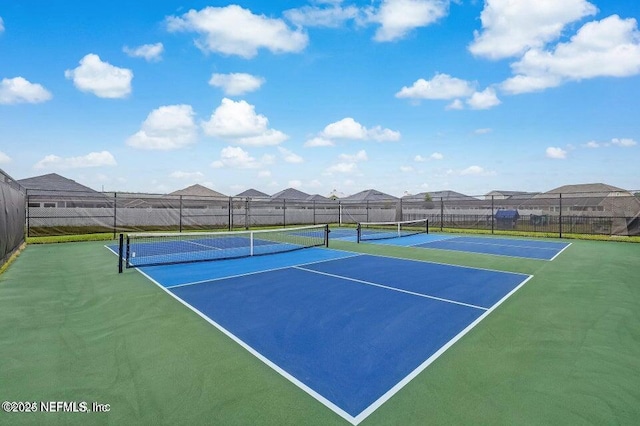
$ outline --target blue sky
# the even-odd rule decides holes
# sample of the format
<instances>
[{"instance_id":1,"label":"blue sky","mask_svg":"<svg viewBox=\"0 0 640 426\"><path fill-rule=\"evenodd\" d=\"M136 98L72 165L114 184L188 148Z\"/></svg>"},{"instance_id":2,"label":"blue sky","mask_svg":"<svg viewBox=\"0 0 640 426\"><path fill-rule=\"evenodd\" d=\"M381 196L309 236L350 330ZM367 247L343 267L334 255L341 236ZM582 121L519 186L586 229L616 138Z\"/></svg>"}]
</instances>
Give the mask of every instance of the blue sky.
<instances>
[{"instance_id":1,"label":"blue sky","mask_svg":"<svg viewBox=\"0 0 640 426\"><path fill-rule=\"evenodd\" d=\"M528 0L238 1L50 1L25 0L0 2L0 167L17 179L55 172L98 190L165 193L199 183L231 196L251 187L270 194L289 187L326 196L333 190L346 195L373 188L395 195L450 189L472 195L498 190L546 191L565 184L602 182L630 189L639 189L640 133L638 100L640 96L640 6L636 0L610 1L562 0Z\"/></svg>"}]
</instances>

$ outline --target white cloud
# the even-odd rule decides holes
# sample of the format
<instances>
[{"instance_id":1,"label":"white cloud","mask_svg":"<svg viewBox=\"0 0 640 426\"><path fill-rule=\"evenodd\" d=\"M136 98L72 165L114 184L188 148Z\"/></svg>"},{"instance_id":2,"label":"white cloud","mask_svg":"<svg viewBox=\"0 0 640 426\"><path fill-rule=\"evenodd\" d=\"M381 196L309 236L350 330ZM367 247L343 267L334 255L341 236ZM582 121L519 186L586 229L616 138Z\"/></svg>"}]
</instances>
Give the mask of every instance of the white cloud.
<instances>
[{"instance_id":1,"label":"white cloud","mask_svg":"<svg viewBox=\"0 0 640 426\"><path fill-rule=\"evenodd\" d=\"M462 176L492 176L496 174L494 171L488 171L483 168L483 167L475 165L474 165L462 170L458 173Z\"/></svg>"},{"instance_id":2,"label":"white cloud","mask_svg":"<svg viewBox=\"0 0 640 426\"><path fill-rule=\"evenodd\" d=\"M414 170L414 168L410 166L400 166L400 170L401 172L406 173L413 172Z\"/></svg>"},{"instance_id":3,"label":"white cloud","mask_svg":"<svg viewBox=\"0 0 640 426\"><path fill-rule=\"evenodd\" d=\"M5 31L4 22L1 16L0 19L0 33L4 32Z\"/></svg>"},{"instance_id":4,"label":"white cloud","mask_svg":"<svg viewBox=\"0 0 640 426\"><path fill-rule=\"evenodd\" d=\"M202 126L206 134L225 139L233 139L237 144L252 146L260 146L277 145L288 139L287 135L277 130L268 128L268 119L264 115L256 114L254 106L243 100L237 102L224 97L221 103L212 114L209 121L203 122Z\"/></svg>"},{"instance_id":5,"label":"white cloud","mask_svg":"<svg viewBox=\"0 0 640 426\"><path fill-rule=\"evenodd\" d=\"M626 148L631 147L637 145L637 143L635 140L628 138L614 138L609 142L602 142L590 141L583 145L583 147L592 149L605 147L616 146Z\"/></svg>"},{"instance_id":6,"label":"white cloud","mask_svg":"<svg viewBox=\"0 0 640 426\"><path fill-rule=\"evenodd\" d=\"M369 9L369 21L380 25L375 34L374 39L381 42L393 41L403 38L414 29L427 26L447 15L449 6L449 0L383 0L378 10Z\"/></svg>"},{"instance_id":7,"label":"white cloud","mask_svg":"<svg viewBox=\"0 0 640 426\"><path fill-rule=\"evenodd\" d=\"M48 155L34 165L34 169L67 169L88 168L106 166L114 166L117 164L115 159L111 153L107 151L103 151L99 152L92 152L84 156L64 158L54 155Z\"/></svg>"},{"instance_id":8,"label":"white cloud","mask_svg":"<svg viewBox=\"0 0 640 426\"><path fill-rule=\"evenodd\" d=\"M292 180L288 181L288 187L295 188L299 188L303 186L302 181L298 180Z\"/></svg>"},{"instance_id":9,"label":"white cloud","mask_svg":"<svg viewBox=\"0 0 640 426\"><path fill-rule=\"evenodd\" d=\"M502 83L501 87L506 93L516 94L537 91L558 86L568 81L578 81L602 76L615 77L625 77L640 74L640 33L635 19L622 19L615 14L602 20L586 23L567 43L559 43L551 50L531 49L517 62L511 65L515 76Z\"/></svg>"},{"instance_id":10,"label":"white cloud","mask_svg":"<svg viewBox=\"0 0 640 426\"><path fill-rule=\"evenodd\" d=\"M259 170L257 177L262 178L267 178L272 176L272 175L271 171L267 170L261 170L260 172Z\"/></svg>"},{"instance_id":11,"label":"white cloud","mask_svg":"<svg viewBox=\"0 0 640 426\"><path fill-rule=\"evenodd\" d=\"M445 109L448 110L460 110L464 109L464 104L460 99L456 99L453 101L448 105L447 105Z\"/></svg>"},{"instance_id":12,"label":"white cloud","mask_svg":"<svg viewBox=\"0 0 640 426\"><path fill-rule=\"evenodd\" d=\"M619 138L615 138L610 142L614 145L622 147L631 147L637 145L637 142L632 139L627 138L617 139Z\"/></svg>"},{"instance_id":13,"label":"white cloud","mask_svg":"<svg viewBox=\"0 0 640 426\"><path fill-rule=\"evenodd\" d=\"M264 78L245 73L238 73L222 74L214 73L208 83L212 86L221 88L226 95L234 96L235 95L240 95L258 90L265 81Z\"/></svg>"},{"instance_id":14,"label":"white cloud","mask_svg":"<svg viewBox=\"0 0 640 426\"><path fill-rule=\"evenodd\" d=\"M394 95L398 98L401 98L441 100L445 100L469 96L473 94L475 84L464 80L452 77L450 75L438 73L431 80L419 79L413 83L410 87L404 87Z\"/></svg>"},{"instance_id":15,"label":"white cloud","mask_svg":"<svg viewBox=\"0 0 640 426\"><path fill-rule=\"evenodd\" d=\"M236 55L245 58L251 58L257 55L259 49L264 48L274 53L300 52L308 45L308 35L299 28L294 30L290 29L284 21L254 14L249 10L236 5L231 5L224 7L207 7L198 11L193 9L179 17L172 16L167 19L168 30L173 32L180 31L197 32L202 36L196 41L196 45L205 52L215 52L227 55Z\"/></svg>"},{"instance_id":16,"label":"white cloud","mask_svg":"<svg viewBox=\"0 0 640 426\"><path fill-rule=\"evenodd\" d=\"M304 159L300 156L294 153L293 152L282 147L278 147L278 149L280 153L283 157L284 161L288 163L296 164L304 162Z\"/></svg>"},{"instance_id":17,"label":"white cloud","mask_svg":"<svg viewBox=\"0 0 640 426\"><path fill-rule=\"evenodd\" d=\"M329 174L336 173L352 173L356 171L357 169L357 164L355 163L337 163L327 168L326 170Z\"/></svg>"},{"instance_id":18,"label":"white cloud","mask_svg":"<svg viewBox=\"0 0 640 426\"><path fill-rule=\"evenodd\" d=\"M359 162L366 161L368 160L368 156L365 150L360 150L356 154L350 155L352 154L340 154L339 159L346 162Z\"/></svg>"},{"instance_id":19,"label":"white cloud","mask_svg":"<svg viewBox=\"0 0 640 426\"><path fill-rule=\"evenodd\" d=\"M567 151L563 150L562 148L556 147L548 147L546 150L546 157L553 159L565 159L567 156Z\"/></svg>"},{"instance_id":20,"label":"white cloud","mask_svg":"<svg viewBox=\"0 0 640 426\"><path fill-rule=\"evenodd\" d=\"M164 51L164 47L162 43L157 43L153 44L146 44L133 48L126 46L123 47L123 51L128 55L132 57L143 58L149 62L160 61L162 58L162 54Z\"/></svg>"},{"instance_id":21,"label":"white cloud","mask_svg":"<svg viewBox=\"0 0 640 426\"><path fill-rule=\"evenodd\" d=\"M392 141L398 141L401 137L400 132L395 131L378 126L368 129L364 126L350 117L348 117L330 124L325 127L320 137L327 139L342 139L361 140Z\"/></svg>"},{"instance_id":22,"label":"white cloud","mask_svg":"<svg viewBox=\"0 0 640 426\"><path fill-rule=\"evenodd\" d=\"M220 159L213 162L211 167L218 168L251 169L255 169L260 168L273 162L273 156L264 155L260 161L253 157L246 151L239 147L227 146L220 151Z\"/></svg>"},{"instance_id":23,"label":"white cloud","mask_svg":"<svg viewBox=\"0 0 640 426\"><path fill-rule=\"evenodd\" d=\"M438 152L434 152L428 157L424 157L421 155L417 155L414 157L414 161L417 162L425 162L429 160L437 160L435 161L441 160L444 158L443 154L442 154Z\"/></svg>"},{"instance_id":24,"label":"white cloud","mask_svg":"<svg viewBox=\"0 0 640 426\"><path fill-rule=\"evenodd\" d=\"M10 162L11 162L11 158L6 154L4 152L0 151L0 164L6 164Z\"/></svg>"},{"instance_id":25,"label":"white cloud","mask_svg":"<svg viewBox=\"0 0 640 426\"><path fill-rule=\"evenodd\" d=\"M172 178L183 180L199 181L203 179L205 175L201 172L189 172L179 171L175 171L168 175Z\"/></svg>"},{"instance_id":26,"label":"white cloud","mask_svg":"<svg viewBox=\"0 0 640 426\"><path fill-rule=\"evenodd\" d=\"M570 23L577 21L587 16L595 15L597 8L586 0L547 0L525 1L501 0L486 0L484 9L481 14L482 32L474 31L474 42L469 46L469 50L475 55L495 59L517 56L532 48L541 48L560 37L564 28Z\"/></svg>"},{"instance_id":27,"label":"white cloud","mask_svg":"<svg viewBox=\"0 0 640 426\"><path fill-rule=\"evenodd\" d=\"M11 79L5 78L0 82L0 104L33 103L40 103L50 100L52 97L51 93L45 89L42 85L32 83L22 77L16 77Z\"/></svg>"},{"instance_id":28,"label":"white cloud","mask_svg":"<svg viewBox=\"0 0 640 426\"><path fill-rule=\"evenodd\" d=\"M335 146L334 142L329 139L321 137L314 137L314 138L307 140L304 144L305 147L316 147L331 146Z\"/></svg>"},{"instance_id":29,"label":"white cloud","mask_svg":"<svg viewBox=\"0 0 640 426\"><path fill-rule=\"evenodd\" d=\"M483 91L474 93L467 101L467 104L473 109L481 110L482 109L489 109L498 105L502 103L497 97L495 89L491 88L488 88Z\"/></svg>"},{"instance_id":30,"label":"white cloud","mask_svg":"<svg viewBox=\"0 0 640 426\"><path fill-rule=\"evenodd\" d=\"M76 88L84 92L90 92L101 98L121 98L125 97L131 93L131 83L133 76L133 72L128 69L115 67L107 62L103 62L98 55L91 53L82 58L78 67L72 70L65 70L65 77L72 80Z\"/></svg>"},{"instance_id":31,"label":"white cloud","mask_svg":"<svg viewBox=\"0 0 640 426\"><path fill-rule=\"evenodd\" d=\"M290 9L283 12L284 17L295 25L301 27L320 27L335 28L339 27L349 20L354 20L358 19L360 12L358 8L354 6L341 7L340 2L331 2L326 7L312 6L304 6L300 8Z\"/></svg>"},{"instance_id":32,"label":"white cloud","mask_svg":"<svg viewBox=\"0 0 640 426\"><path fill-rule=\"evenodd\" d=\"M152 150L172 150L182 148L195 142L197 138L197 126L194 120L195 113L190 105L171 105L157 108L151 112L143 123L140 131L128 138L126 143L131 146L136 148Z\"/></svg>"}]
</instances>

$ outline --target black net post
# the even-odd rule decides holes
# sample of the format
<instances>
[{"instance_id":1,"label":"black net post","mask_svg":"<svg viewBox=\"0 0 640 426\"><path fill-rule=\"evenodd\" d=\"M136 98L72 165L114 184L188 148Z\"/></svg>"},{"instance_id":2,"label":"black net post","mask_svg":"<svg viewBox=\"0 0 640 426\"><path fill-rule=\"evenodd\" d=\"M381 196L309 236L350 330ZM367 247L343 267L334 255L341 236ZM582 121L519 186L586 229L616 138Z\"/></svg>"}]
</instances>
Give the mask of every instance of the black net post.
<instances>
[{"instance_id":1,"label":"black net post","mask_svg":"<svg viewBox=\"0 0 640 426\"><path fill-rule=\"evenodd\" d=\"M119 237L119 241L118 260L118 272L121 273L123 272L123 268L124 244L124 235L121 233Z\"/></svg>"},{"instance_id":2,"label":"black net post","mask_svg":"<svg viewBox=\"0 0 640 426\"><path fill-rule=\"evenodd\" d=\"M360 243L361 241L361 225L359 222L357 225L357 243Z\"/></svg>"},{"instance_id":3,"label":"black net post","mask_svg":"<svg viewBox=\"0 0 640 426\"><path fill-rule=\"evenodd\" d=\"M325 241L324 245L327 249L329 246L329 226L327 223L325 226Z\"/></svg>"}]
</instances>

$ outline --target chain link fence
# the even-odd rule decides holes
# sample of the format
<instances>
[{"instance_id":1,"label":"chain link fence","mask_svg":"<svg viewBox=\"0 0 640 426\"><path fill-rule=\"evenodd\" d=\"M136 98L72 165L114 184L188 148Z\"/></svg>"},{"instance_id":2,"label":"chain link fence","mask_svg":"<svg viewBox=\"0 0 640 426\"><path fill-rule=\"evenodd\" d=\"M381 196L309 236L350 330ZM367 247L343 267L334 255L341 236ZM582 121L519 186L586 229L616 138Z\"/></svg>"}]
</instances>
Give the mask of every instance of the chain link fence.
<instances>
[{"instance_id":1,"label":"chain link fence","mask_svg":"<svg viewBox=\"0 0 640 426\"><path fill-rule=\"evenodd\" d=\"M328 223L345 225L366 222L406 220L429 218L431 229L472 229L490 231L515 231L544 233L561 237L565 234L584 234L634 236L640 235L640 191L624 191L569 193L549 193L502 196L422 197L368 201L331 200L313 201L260 198L176 196L150 194L42 191L26 191L26 223L28 236L100 233L108 232L112 233L142 231L181 231L272 227Z\"/></svg>"},{"instance_id":2,"label":"chain link fence","mask_svg":"<svg viewBox=\"0 0 640 426\"><path fill-rule=\"evenodd\" d=\"M10 176L0 169L0 266L2 266L11 256L25 241L25 229L24 227L26 215L26 196L21 186L14 181Z\"/></svg>"}]
</instances>

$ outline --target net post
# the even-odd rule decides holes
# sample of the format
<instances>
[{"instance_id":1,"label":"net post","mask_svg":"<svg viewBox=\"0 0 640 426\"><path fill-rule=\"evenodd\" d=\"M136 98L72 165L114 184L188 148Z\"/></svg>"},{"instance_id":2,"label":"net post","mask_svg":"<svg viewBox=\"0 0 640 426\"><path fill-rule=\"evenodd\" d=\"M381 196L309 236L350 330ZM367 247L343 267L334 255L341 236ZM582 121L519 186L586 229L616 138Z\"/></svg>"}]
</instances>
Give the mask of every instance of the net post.
<instances>
[{"instance_id":1,"label":"net post","mask_svg":"<svg viewBox=\"0 0 640 426\"><path fill-rule=\"evenodd\" d=\"M361 223L358 223L357 226L357 243L360 243L361 241Z\"/></svg>"},{"instance_id":2,"label":"net post","mask_svg":"<svg viewBox=\"0 0 640 426\"><path fill-rule=\"evenodd\" d=\"M426 231L427 235L429 232L429 222L428 218L425 222Z\"/></svg>"},{"instance_id":3,"label":"net post","mask_svg":"<svg viewBox=\"0 0 640 426\"><path fill-rule=\"evenodd\" d=\"M124 252L123 254L124 246L124 235L121 233L119 236L119 240L118 261L118 273L122 273L123 271L123 258Z\"/></svg>"},{"instance_id":4,"label":"net post","mask_svg":"<svg viewBox=\"0 0 640 426\"><path fill-rule=\"evenodd\" d=\"M329 246L329 225L327 224L325 224L325 241L324 245L327 249Z\"/></svg>"},{"instance_id":5,"label":"net post","mask_svg":"<svg viewBox=\"0 0 640 426\"><path fill-rule=\"evenodd\" d=\"M250 233L250 256L253 256L254 254L254 233L252 230Z\"/></svg>"}]
</instances>

